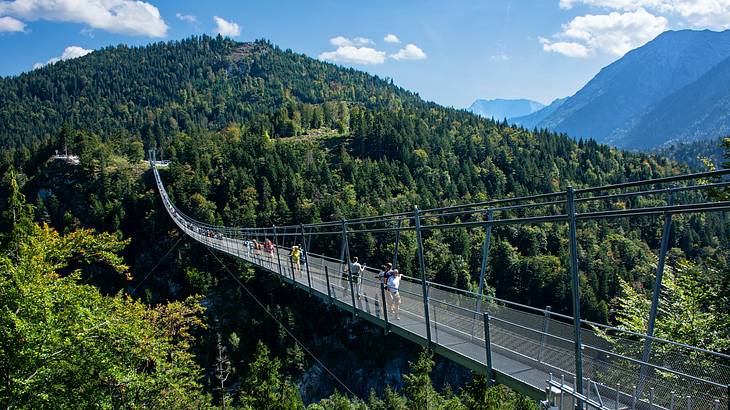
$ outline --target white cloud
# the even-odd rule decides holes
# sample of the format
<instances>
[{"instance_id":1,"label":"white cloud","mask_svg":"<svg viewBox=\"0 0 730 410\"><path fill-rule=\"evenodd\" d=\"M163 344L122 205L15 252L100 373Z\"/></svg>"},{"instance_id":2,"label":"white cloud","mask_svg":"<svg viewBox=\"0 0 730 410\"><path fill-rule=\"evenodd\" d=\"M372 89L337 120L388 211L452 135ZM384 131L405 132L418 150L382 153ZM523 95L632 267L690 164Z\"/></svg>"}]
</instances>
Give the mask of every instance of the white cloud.
<instances>
[{"instance_id":1,"label":"white cloud","mask_svg":"<svg viewBox=\"0 0 730 410\"><path fill-rule=\"evenodd\" d=\"M50 59L45 63L36 63L33 65L33 69L37 69L46 65L53 64L57 62L76 58L81 57L90 53L94 51L90 49L85 49L81 47L77 46L70 46L65 48L60 57L54 57Z\"/></svg>"},{"instance_id":2,"label":"white cloud","mask_svg":"<svg viewBox=\"0 0 730 410\"><path fill-rule=\"evenodd\" d=\"M0 32L22 32L25 28L25 24L21 21L11 17L3 16L5 17L0 17Z\"/></svg>"},{"instance_id":3,"label":"white cloud","mask_svg":"<svg viewBox=\"0 0 730 410\"><path fill-rule=\"evenodd\" d=\"M351 46L354 44L348 39L342 36L336 36L338 37L331 38L329 41L332 45L340 47Z\"/></svg>"},{"instance_id":4,"label":"white cloud","mask_svg":"<svg viewBox=\"0 0 730 410\"><path fill-rule=\"evenodd\" d=\"M394 34L392 34L390 33L386 35L383 40L388 43L399 43L401 42L399 38Z\"/></svg>"},{"instance_id":5,"label":"white cloud","mask_svg":"<svg viewBox=\"0 0 730 410\"><path fill-rule=\"evenodd\" d=\"M563 9L571 9L574 5L579 3L593 7L606 9L630 11L648 7L654 8L659 6L663 3L668 2L665 0L559 0L559 7Z\"/></svg>"},{"instance_id":6,"label":"white cloud","mask_svg":"<svg viewBox=\"0 0 730 410\"><path fill-rule=\"evenodd\" d=\"M564 9L569 9L578 4L610 10L629 11L636 11L642 8L665 17L672 17L677 16L685 20L686 24L695 28L726 29L730 28L730 0L559 0L559 6Z\"/></svg>"},{"instance_id":7,"label":"white cloud","mask_svg":"<svg viewBox=\"0 0 730 410\"><path fill-rule=\"evenodd\" d=\"M215 32L224 36L231 37L235 37L239 36L241 31L240 27L237 23L228 21L218 16L214 16L214 20L216 24Z\"/></svg>"},{"instance_id":8,"label":"white cloud","mask_svg":"<svg viewBox=\"0 0 730 410\"><path fill-rule=\"evenodd\" d=\"M15 0L0 2L0 14L11 16L28 21L42 20L81 23L89 25L90 27L116 33L134 35L143 35L153 37L161 37L166 34L168 27L161 17L158 9L150 3L136 0Z\"/></svg>"},{"instance_id":9,"label":"white cloud","mask_svg":"<svg viewBox=\"0 0 730 410\"><path fill-rule=\"evenodd\" d=\"M578 16L563 26L563 31L554 35L555 40L540 38L544 50L563 54L570 57L586 57L600 51L613 55L620 56L632 49L644 44L666 30L669 21L664 17L654 15L641 8L637 10L623 13L613 12L607 14Z\"/></svg>"},{"instance_id":10,"label":"white cloud","mask_svg":"<svg viewBox=\"0 0 730 410\"><path fill-rule=\"evenodd\" d=\"M364 65L373 65L385 63L386 53L369 46L375 44L371 39L362 37L348 38L341 36L330 38L329 42L338 48L333 51L329 51L319 54L318 58L324 60L342 63ZM421 60L427 57L423 50L413 44L409 44L394 54L387 56L396 60ZM383 40L392 44L395 40L400 41L394 34L388 34Z\"/></svg>"},{"instance_id":11,"label":"white cloud","mask_svg":"<svg viewBox=\"0 0 730 410\"><path fill-rule=\"evenodd\" d=\"M414 44L410 43L396 53L389 56L396 60L422 60L428 58L425 52Z\"/></svg>"},{"instance_id":12,"label":"white cloud","mask_svg":"<svg viewBox=\"0 0 730 410\"><path fill-rule=\"evenodd\" d=\"M374 45L374 43L371 39L362 37L356 37L352 39L347 38L342 36L338 36L330 39L329 41L331 44L338 47L357 46Z\"/></svg>"},{"instance_id":13,"label":"white cloud","mask_svg":"<svg viewBox=\"0 0 730 410\"><path fill-rule=\"evenodd\" d=\"M197 22L197 18L193 15L187 15L179 13L176 13L176 16L179 20L190 23L195 23Z\"/></svg>"},{"instance_id":14,"label":"white cloud","mask_svg":"<svg viewBox=\"0 0 730 410\"><path fill-rule=\"evenodd\" d=\"M384 63L386 53L369 47L357 47L353 45L341 45L335 50L319 54L318 59L341 63L364 65L374 65Z\"/></svg>"},{"instance_id":15,"label":"white cloud","mask_svg":"<svg viewBox=\"0 0 730 410\"><path fill-rule=\"evenodd\" d=\"M672 11L676 12L686 19L689 24L696 28L726 29L730 28L730 0L674 0L672 6Z\"/></svg>"},{"instance_id":16,"label":"white cloud","mask_svg":"<svg viewBox=\"0 0 730 410\"><path fill-rule=\"evenodd\" d=\"M550 40L541 37L540 41L543 46L544 51L556 52L564 55L570 57L574 57L583 58L588 57L589 51L584 45L574 42L551 42Z\"/></svg>"},{"instance_id":17,"label":"white cloud","mask_svg":"<svg viewBox=\"0 0 730 410\"><path fill-rule=\"evenodd\" d=\"M366 45L375 45L375 44L371 39L362 37L356 37L353 39L353 43L356 45L361 45L359 46Z\"/></svg>"},{"instance_id":18,"label":"white cloud","mask_svg":"<svg viewBox=\"0 0 730 410\"><path fill-rule=\"evenodd\" d=\"M491 55L490 58L491 60L496 61L506 61L510 60L510 56L505 54L497 54L495 55Z\"/></svg>"}]
</instances>

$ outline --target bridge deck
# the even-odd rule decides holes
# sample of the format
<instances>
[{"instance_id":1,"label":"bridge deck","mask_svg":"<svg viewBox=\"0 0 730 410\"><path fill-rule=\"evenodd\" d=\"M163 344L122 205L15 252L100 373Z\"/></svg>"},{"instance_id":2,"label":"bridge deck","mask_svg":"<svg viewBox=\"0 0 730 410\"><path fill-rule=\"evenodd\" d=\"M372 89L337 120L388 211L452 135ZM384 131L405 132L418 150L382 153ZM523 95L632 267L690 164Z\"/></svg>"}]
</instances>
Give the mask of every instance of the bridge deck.
<instances>
[{"instance_id":1,"label":"bridge deck","mask_svg":"<svg viewBox=\"0 0 730 410\"><path fill-rule=\"evenodd\" d=\"M486 369L486 355L482 317L453 317L452 313L440 306L431 297L430 316L432 343L435 350L452 352L451 359L473 370L484 373ZM301 265L301 269L298 273L289 261L289 249L279 247L271 257L262 251L247 250L242 240L228 238L218 239L208 237L183 228L187 234L206 245L247 261L278 275L282 275L287 281L310 291L306 264ZM552 369L546 364L540 365L530 358L522 356L493 343L492 361L497 380L506 377L515 379L510 385L520 384L517 389L536 398L544 398L544 391L550 370L567 374L563 369ZM309 254L308 260L311 291L328 303L331 294L333 303L348 311L352 311L352 296L349 282L343 274L343 263L323 256ZM402 300L399 320L390 312L388 320L389 330L425 346L428 345L421 285L403 280L401 284L400 294ZM381 289L373 274L362 278L361 297L355 297L355 315L380 326L385 326ZM524 339L523 344L535 343L493 324L490 335L494 339ZM329 276L330 287L329 294L327 288L327 276ZM357 296L357 285L354 281L353 287ZM536 351L540 346L532 346ZM559 352L563 355L571 352Z\"/></svg>"}]
</instances>

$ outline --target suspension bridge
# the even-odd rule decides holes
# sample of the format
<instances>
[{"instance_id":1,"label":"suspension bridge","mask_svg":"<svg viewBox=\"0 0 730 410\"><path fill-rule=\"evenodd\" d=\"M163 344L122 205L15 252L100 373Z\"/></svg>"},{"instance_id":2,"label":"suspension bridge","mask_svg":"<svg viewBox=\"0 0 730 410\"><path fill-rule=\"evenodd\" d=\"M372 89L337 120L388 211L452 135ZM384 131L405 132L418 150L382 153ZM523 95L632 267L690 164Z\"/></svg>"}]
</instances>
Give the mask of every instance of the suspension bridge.
<instances>
[{"instance_id":1,"label":"suspension bridge","mask_svg":"<svg viewBox=\"0 0 730 410\"><path fill-rule=\"evenodd\" d=\"M536 195L485 201L453 206L322 223L250 228L209 225L190 218L171 202L156 166L154 152L150 152L150 163L162 202L177 228L201 244L250 263L344 311L383 328L385 332L404 337L470 369L488 375L490 382L500 383L543 402L546 408L637 409L730 409L730 355L653 336L673 215L694 213L730 211L730 201L712 199L707 193L730 186L730 182L722 179L730 170L723 170ZM581 319L579 267L576 226L583 221L603 221L656 216L664 221L647 330L640 333ZM573 316L485 295L483 291L493 226L567 223ZM434 230L480 228L485 230L478 290L474 292L442 285L425 279L427 270L423 250L423 238ZM395 240L392 264L397 268L400 234L416 235L418 276L403 276L399 290L402 299L399 318L393 317L385 289L375 270L367 267L358 279L350 263L350 240L362 234L387 235ZM252 247L253 240L273 239L274 247L270 253ZM293 244L300 244L303 263L299 266L289 257ZM635 199L654 198L652 202Z\"/></svg>"}]
</instances>

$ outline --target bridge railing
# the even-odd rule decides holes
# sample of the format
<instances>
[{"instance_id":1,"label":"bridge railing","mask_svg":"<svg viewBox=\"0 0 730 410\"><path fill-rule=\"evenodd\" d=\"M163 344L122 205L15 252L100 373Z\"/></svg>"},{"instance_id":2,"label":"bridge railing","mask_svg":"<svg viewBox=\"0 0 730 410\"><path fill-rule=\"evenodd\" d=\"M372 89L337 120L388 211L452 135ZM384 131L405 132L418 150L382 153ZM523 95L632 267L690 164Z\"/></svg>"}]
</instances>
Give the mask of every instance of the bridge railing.
<instances>
[{"instance_id":1,"label":"bridge railing","mask_svg":"<svg viewBox=\"0 0 730 410\"><path fill-rule=\"evenodd\" d=\"M572 362L582 363L582 380L600 383L604 386L637 386L634 396L639 403L646 402L650 391L657 404L669 409L671 397L691 396L696 408L707 408L718 400L727 405L730 374L730 356L684 344L580 319L580 338L577 342L573 317L477 293L411 277L404 277L401 287L403 313L426 324L408 325L391 320L389 325L402 327L462 355L471 357L486 364L484 357L474 358L474 346L485 346L484 313L491 315L490 344L495 352L544 372L576 377ZM177 225L194 238L212 247L249 261L316 290L345 306L385 320L387 300L379 291L379 281L371 277L375 272L368 268L362 279L363 294L356 298L358 284L350 281L348 275L343 275L345 240L338 257L305 252L305 265L297 273L286 255L282 259L281 251L289 250L283 243L301 241L305 236L330 235L348 236L359 233L396 233L415 230L417 219L423 231L461 227L487 228L501 224L560 222L571 218L559 208L567 203L556 193L509 199L328 223L266 228L232 228L200 223L182 213L169 199L157 170L153 167L156 182L166 208ZM724 211L730 208L728 201L710 201L694 195L685 203L679 205L650 203L646 206L620 206L616 209L594 208L575 215L575 220L697 212ZM640 182L575 191L593 196L574 200L586 206L591 201L635 200L647 195L682 195L705 189L726 188L730 183L726 181L605 195L601 192L623 188L642 187ZM245 242L264 235L280 243L275 255L263 255L245 246ZM691 180L726 175L730 170L682 177ZM682 181L678 176L657 181L644 181L642 185ZM580 344L581 357L575 358L575 347ZM503 213L501 217L492 220L493 213ZM647 354L647 344L654 347ZM540 209L552 214L539 214Z\"/></svg>"}]
</instances>

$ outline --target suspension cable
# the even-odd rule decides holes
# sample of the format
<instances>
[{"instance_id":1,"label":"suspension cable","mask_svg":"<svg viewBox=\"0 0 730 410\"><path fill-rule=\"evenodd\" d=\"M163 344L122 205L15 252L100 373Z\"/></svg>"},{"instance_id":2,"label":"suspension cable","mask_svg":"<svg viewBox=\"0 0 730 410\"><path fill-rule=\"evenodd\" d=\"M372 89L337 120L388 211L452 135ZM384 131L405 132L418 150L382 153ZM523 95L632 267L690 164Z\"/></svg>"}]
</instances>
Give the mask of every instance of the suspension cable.
<instances>
[{"instance_id":1,"label":"suspension cable","mask_svg":"<svg viewBox=\"0 0 730 410\"><path fill-rule=\"evenodd\" d=\"M280 321L274 316L271 312L241 281L208 246L204 245L204 246L209 252L221 265L229 274L245 291L282 329L310 356L336 381L350 394L354 397L357 397L353 391L341 380L312 352Z\"/></svg>"},{"instance_id":2,"label":"suspension cable","mask_svg":"<svg viewBox=\"0 0 730 410\"><path fill-rule=\"evenodd\" d=\"M130 293L134 294L137 290L155 270L162 262L172 251L186 235L181 235L178 239L169 249L158 261L156 265L152 268Z\"/></svg>"}]
</instances>

